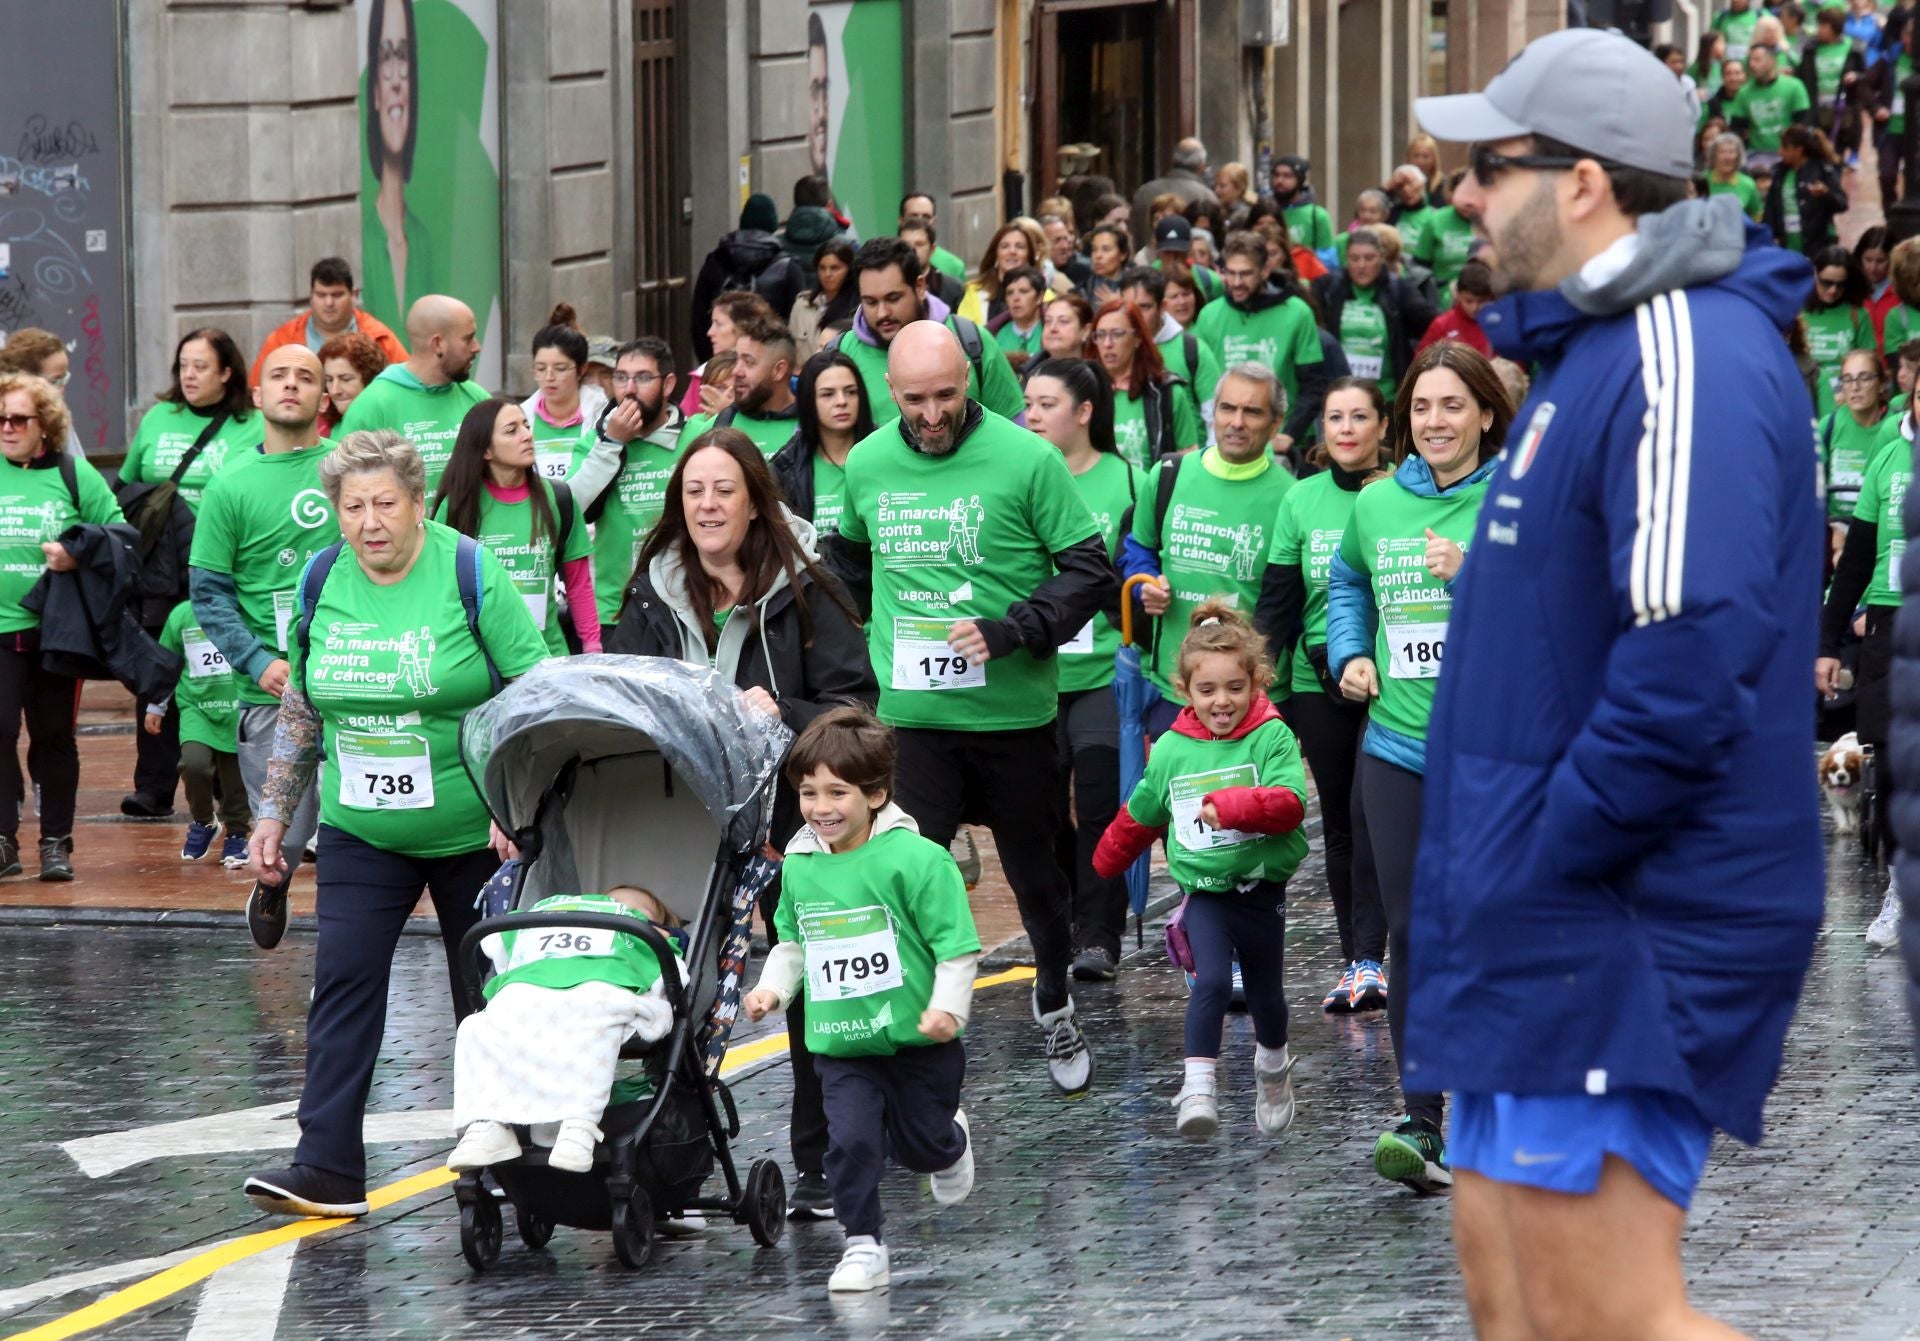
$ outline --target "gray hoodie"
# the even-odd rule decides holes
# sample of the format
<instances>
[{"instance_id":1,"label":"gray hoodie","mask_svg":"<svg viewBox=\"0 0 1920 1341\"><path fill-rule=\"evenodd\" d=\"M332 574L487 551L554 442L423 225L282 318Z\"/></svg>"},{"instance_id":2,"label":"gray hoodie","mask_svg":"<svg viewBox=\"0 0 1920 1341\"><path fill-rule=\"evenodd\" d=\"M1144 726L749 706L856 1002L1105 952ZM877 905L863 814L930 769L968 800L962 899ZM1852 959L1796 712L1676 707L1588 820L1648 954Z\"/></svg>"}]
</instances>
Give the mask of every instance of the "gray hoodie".
<instances>
[{"instance_id":1,"label":"gray hoodie","mask_svg":"<svg viewBox=\"0 0 1920 1341\"><path fill-rule=\"evenodd\" d=\"M1746 252L1746 222L1737 197L1729 194L1681 202L1657 214L1641 216L1636 232L1620 240L1560 284L1560 292L1576 309L1593 316L1608 316L1629 310L1655 295L1720 280L1737 270Z\"/></svg>"}]
</instances>

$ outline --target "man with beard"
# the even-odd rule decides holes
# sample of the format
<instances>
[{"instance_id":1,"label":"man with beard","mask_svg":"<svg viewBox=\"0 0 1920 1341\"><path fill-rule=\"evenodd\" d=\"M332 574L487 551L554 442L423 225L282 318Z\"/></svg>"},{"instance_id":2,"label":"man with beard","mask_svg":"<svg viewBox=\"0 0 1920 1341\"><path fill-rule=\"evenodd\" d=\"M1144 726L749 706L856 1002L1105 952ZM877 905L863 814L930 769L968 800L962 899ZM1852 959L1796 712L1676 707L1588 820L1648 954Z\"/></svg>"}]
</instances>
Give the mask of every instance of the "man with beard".
<instances>
[{"instance_id":1,"label":"man with beard","mask_svg":"<svg viewBox=\"0 0 1920 1341\"><path fill-rule=\"evenodd\" d=\"M594 526L593 561L596 599L603 627L614 626L642 544L663 510L666 487L675 464L684 419L673 400L676 383L674 357L667 342L657 337L642 337L618 349L613 377L614 397L597 429L597 444L570 481L576 498L587 502L582 516Z\"/></svg>"},{"instance_id":2,"label":"man with beard","mask_svg":"<svg viewBox=\"0 0 1920 1341\"><path fill-rule=\"evenodd\" d=\"M1221 274L1227 292L1202 308L1193 325L1194 334L1223 368L1251 361L1273 369L1287 394L1289 410L1273 450L1284 457L1317 420L1328 376L1313 310L1301 297L1283 291L1265 278L1266 248L1258 233L1232 233L1225 246Z\"/></svg>"},{"instance_id":3,"label":"man with beard","mask_svg":"<svg viewBox=\"0 0 1920 1341\"><path fill-rule=\"evenodd\" d=\"M1045 1032L1049 1075L1062 1095L1076 1099L1092 1086L1093 1062L1067 989L1071 947L1069 887L1054 858L1053 798L1057 777L1058 646L1117 600L1116 577L1095 524L1056 448L969 397L969 362L954 331L933 320L903 321L887 352L886 380L898 417L852 447L845 466L846 496L839 534L826 542L831 564L869 612L869 652L881 689L877 714L896 730L899 758L895 799L932 841L948 846L963 818L990 828L1036 958L1033 1016Z\"/></svg>"},{"instance_id":4,"label":"man with beard","mask_svg":"<svg viewBox=\"0 0 1920 1341\"><path fill-rule=\"evenodd\" d=\"M296 616L298 581L309 559L340 536L318 474L319 463L335 446L316 432L324 378L320 359L301 343L277 346L263 356L254 397L264 418L264 441L252 451L232 453L203 495L190 554L189 582L195 620L237 674L240 701L236 751L249 802L257 815L273 749L279 699L289 677L288 635ZM256 882L247 902L247 923L257 945L273 949L284 933L287 917L286 882L274 886ZM310 789L290 818L284 848L295 865L318 827L317 797Z\"/></svg>"},{"instance_id":5,"label":"man with beard","mask_svg":"<svg viewBox=\"0 0 1920 1341\"><path fill-rule=\"evenodd\" d=\"M1479 94L1419 99L1416 115L1431 134L1475 146L1453 203L1491 245L1484 254L1503 293L1481 319L1498 353L1539 370L1488 492L1454 597L1427 747L1424 823L1413 898L1410 953L1393 986L1408 989L1405 1087L1454 1093L1454 1236L1479 1337L1734 1337L1687 1304L1679 1245L1715 1129L1755 1143L1822 915L1825 870L1816 783L1806 768L1825 540L1806 392L1784 338L1812 278L1804 258L1775 247L1730 196L1690 201L1694 101L1656 57L1619 35L1579 28L1535 40Z\"/></svg>"},{"instance_id":6,"label":"man with beard","mask_svg":"<svg viewBox=\"0 0 1920 1341\"><path fill-rule=\"evenodd\" d=\"M924 320L945 325L957 337L967 378L964 395L998 415L1019 422L1024 420L1024 393L1003 352L972 320L952 314L947 304L928 294L926 270L913 247L899 237L870 239L856 253L852 275L860 296L860 309L851 328L836 346L856 363L878 423L886 424L901 412L889 390L890 367L889 346L906 326Z\"/></svg>"},{"instance_id":7,"label":"man with beard","mask_svg":"<svg viewBox=\"0 0 1920 1341\"><path fill-rule=\"evenodd\" d=\"M712 427L732 427L746 433L769 459L781 449L797 430L797 402L792 389L795 344L785 325L776 318L754 318L738 327L732 403L715 414L700 414L687 421L678 441L682 448Z\"/></svg>"},{"instance_id":8,"label":"man with beard","mask_svg":"<svg viewBox=\"0 0 1920 1341\"><path fill-rule=\"evenodd\" d=\"M384 428L399 432L416 446L426 466L426 490L431 497L449 458L461 423L469 409L489 395L469 379L480 349L474 313L464 302L446 295L425 295L414 303L407 316L407 340L413 354L403 363L389 365L355 399L335 431L339 438L360 430Z\"/></svg>"}]
</instances>

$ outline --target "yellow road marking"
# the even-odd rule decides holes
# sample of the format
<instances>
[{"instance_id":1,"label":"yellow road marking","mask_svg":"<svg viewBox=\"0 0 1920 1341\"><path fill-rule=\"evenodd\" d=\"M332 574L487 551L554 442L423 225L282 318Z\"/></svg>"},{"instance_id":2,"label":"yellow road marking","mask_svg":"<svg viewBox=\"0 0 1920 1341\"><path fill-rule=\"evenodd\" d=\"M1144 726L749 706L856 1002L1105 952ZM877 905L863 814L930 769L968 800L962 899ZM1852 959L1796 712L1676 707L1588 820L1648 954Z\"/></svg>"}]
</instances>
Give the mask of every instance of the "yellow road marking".
<instances>
[{"instance_id":1,"label":"yellow road marking","mask_svg":"<svg viewBox=\"0 0 1920 1341\"><path fill-rule=\"evenodd\" d=\"M229 1241L41 1326L14 1335L7 1341L62 1341L105 1325L192 1287L221 1269L278 1246L356 1223L356 1218L305 1218ZM446 1168L436 1168L380 1187L368 1193L369 1213L453 1183L458 1175ZM784 1029L742 1046L729 1048L720 1072L724 1076L788 1050L789 1041ZM976 990L1034 978L1035 970L1022 967L975 979Z\"/></svg>"}]
</instances>

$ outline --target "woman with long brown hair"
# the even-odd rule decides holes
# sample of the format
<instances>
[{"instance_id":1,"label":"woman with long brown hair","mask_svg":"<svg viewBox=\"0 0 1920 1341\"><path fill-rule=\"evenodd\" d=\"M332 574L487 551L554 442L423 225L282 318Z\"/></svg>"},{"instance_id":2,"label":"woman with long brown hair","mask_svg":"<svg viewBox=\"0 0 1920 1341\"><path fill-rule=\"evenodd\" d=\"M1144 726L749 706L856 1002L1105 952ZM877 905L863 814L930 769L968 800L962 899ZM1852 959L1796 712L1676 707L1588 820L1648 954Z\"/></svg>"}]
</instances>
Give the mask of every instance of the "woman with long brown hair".
<instances>
[{"instance_id":1,"label":"woman with long brown hair","mask_svg":"<svg viewBox=\"0 0 1920 1341\"><path fill-rule=\"evenodd\" d=\"M1191 386L1169 375L1138 307L1117 298L1104 303L1096 314L1084 357L1099 360L1114 386L1114 430L1119 452L1132 466L1145 470L1162 457L1205 443L1205 430Z\"/></svg>"}]
</instances>

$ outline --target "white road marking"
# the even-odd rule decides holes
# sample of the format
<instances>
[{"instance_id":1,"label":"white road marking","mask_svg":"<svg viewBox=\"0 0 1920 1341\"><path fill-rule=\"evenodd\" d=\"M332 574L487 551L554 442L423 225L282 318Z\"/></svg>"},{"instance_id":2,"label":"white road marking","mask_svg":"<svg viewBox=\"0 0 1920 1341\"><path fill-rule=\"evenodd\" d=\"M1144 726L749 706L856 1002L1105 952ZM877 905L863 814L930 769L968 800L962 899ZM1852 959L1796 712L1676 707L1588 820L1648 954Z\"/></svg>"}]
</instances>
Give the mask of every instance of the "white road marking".
<instances>
[{"instance_id":1,"label":"white road marking","mask_svg":"<svg viewBox=\"0 0 1920 1341\"><path fill-rule=\"evenodd\" d=\"M81 1290L117 1284L130 1279L150 1276L219 1246L215 1243L189 1247L172 1253L87 1269L0 1291L0 1313L9 1313Z\"/></svg>"},{"instance_id":2,"label":"white road marking","mask_svg":"<svg viewBox=\"0 0 1920 1341\"><path fill-rule=\"evenodd\" d=\"M89 1178L99 1178L128 1167L156 1159L295 1146L300 1132L293 1118L297 1103L290 1101L72 1140L59 1146ZM365 1140L368 1145L438 1140L453 1141L455 1133L451 1109L369 1114L365 1120Z\"/></svg>"},{"instance_id":3,"label":"white road marking","mask_svg":"<svg viewBox=\"0 0 1920 1341\"><path fill-rule=\"evenodd\" d=\"M204 1286L187 1341L271 1341L277 1330L295 1252L300 1242L296 1240L247 1258L217 1271Z\"/></svg>"}]
</instances>

